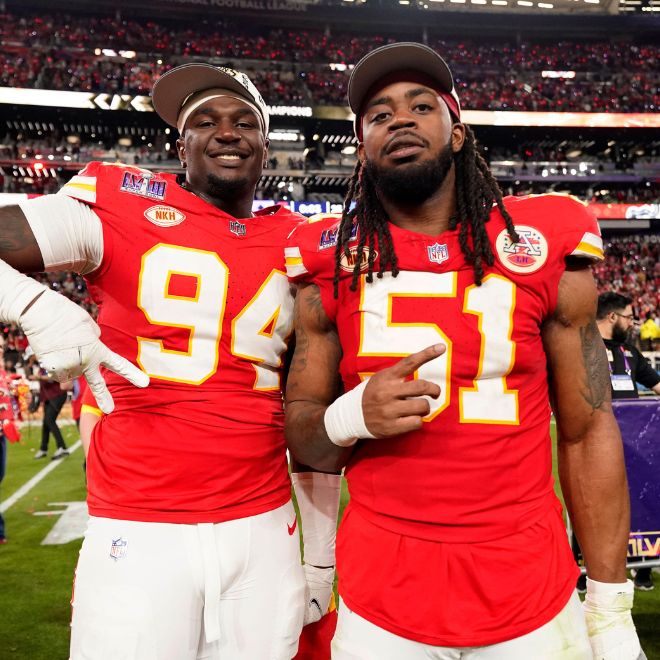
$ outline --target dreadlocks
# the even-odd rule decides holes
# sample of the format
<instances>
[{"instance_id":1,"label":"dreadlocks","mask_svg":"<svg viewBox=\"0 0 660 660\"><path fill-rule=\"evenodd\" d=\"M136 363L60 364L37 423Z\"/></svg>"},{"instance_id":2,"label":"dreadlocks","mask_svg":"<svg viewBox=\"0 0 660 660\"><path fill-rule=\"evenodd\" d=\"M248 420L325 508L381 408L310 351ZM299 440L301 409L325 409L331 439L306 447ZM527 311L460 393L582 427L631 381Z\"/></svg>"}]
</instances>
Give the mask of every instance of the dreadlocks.
<instances>
[{"instance_id":1,"label":"dreadlocks","mask_svg":"<svg viewBox=\"0 0 660 660\"><path fill-rule=\"evenodd\" d=\"M470 127L465 125L466 132L462 150L453 156L455 168L456 214L450 218L449 229L456 229L460 224L459 243L467 263L473 264L475 284L481 285L484 273L484 262L490 266L494 264L494 257L485 227L495 202L503 217L510 237L515 243L519 240L510 215L503 204L502 193L487 164L478 151L475 137ZM366 278L367 282L372 282L376 252L380 255L377 276L381 279L388 265L394 277L398 275L398 263L386 214L369 171L358 161L354 170L344 202L335 255L334 297L338 297L341 256L355 259L350 289L356 290L361 270L364 247L368 246L368 268ZM348 248L354 223L357 223L359 239L354 256ZM349 209L355 201L354 210Z\"/></svg>"}]
</instances>

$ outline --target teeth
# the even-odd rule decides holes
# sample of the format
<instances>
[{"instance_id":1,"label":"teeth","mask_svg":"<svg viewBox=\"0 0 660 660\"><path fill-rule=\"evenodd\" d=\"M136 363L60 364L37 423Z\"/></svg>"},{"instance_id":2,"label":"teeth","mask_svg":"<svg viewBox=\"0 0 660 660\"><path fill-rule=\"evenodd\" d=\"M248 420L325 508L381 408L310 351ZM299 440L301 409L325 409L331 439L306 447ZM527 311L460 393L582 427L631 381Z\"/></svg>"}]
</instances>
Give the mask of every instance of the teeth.
<instances>
[{"instance_id":1,"label":"teeth","mask_svg":"<svg viewBox=\"0 0 660 660\"><path fill-rule=\"evenodd\" d=\"M215 158L226 160L239 160L240 156L233 154L221 154L223 155L219 155Z\"/></svg>"}]
</instances>

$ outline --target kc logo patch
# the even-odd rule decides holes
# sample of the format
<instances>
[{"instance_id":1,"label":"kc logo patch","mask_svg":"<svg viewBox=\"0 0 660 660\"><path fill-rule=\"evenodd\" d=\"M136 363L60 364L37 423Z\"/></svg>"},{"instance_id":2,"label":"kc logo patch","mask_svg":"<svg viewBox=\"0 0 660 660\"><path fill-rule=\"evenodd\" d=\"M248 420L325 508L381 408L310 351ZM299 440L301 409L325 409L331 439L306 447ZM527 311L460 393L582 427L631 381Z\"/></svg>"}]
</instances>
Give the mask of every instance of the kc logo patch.
<instances>
[{"instance_id":1,"label":"kc logo patch","mask_svg":"<svg viewBox=\"0 0 660 660\"><path fill-rule=\"evenodd\" d=\"M513 272L524 274L536 272L542 268L548 258L548 244L546 239L540 231L532 227L521 225L515 227L520 242L514 243L509 236L507 229L502 230L496 240L496 249L497 255L504 267Z\"/></svg>"},{"instance_id":2,"label":"kc logo patch","mask_svg":"<svg viewBox=\"0 0 660 660\"><path fill-rule=\"evenodd\" d=\"M117 539L113 539L111 544L110 557L116 561L125 557L127 550L127 541L121 537Z\"/></svg>"},{"instance_id":3,"label":"kc logo patch","mask_svg":"<svg viewBox=\"0 0 660 660\"><path fill-rule=\"evenodd\" d=\"M144 212L144 216L151 222L156 225L162 227L171 227L180 224L185 220L186 216L179 210L169 206L159 205L151 207Z\"/></svg>"},{"instance_id":4,"label":"kc logo patch","mask_svg":"<svg viewBox=\"0 0 660 660\"><path fill-rule=\"evenodd\" d=\"M436 242L434 245L427 246L427 250L429 261L440 264L449 259L448 248L446 244L440 244Z\"/></svg>"}]
</instances>

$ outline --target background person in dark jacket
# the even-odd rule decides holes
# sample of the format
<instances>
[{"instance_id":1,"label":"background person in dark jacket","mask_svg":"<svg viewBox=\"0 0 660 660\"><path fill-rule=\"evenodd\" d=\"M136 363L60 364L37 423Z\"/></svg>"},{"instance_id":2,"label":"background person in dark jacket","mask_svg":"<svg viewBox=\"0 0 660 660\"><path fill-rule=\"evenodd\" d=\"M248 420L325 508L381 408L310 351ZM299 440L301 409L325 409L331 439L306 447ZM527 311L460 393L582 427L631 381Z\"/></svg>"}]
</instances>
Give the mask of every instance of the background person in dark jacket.
<instances>
[{"instance_id":1,"label":"background person in dark jacket","mask_svg":"<svg viewBox=\"0 0 660 660\"><path fill-rule=\"evenodd\" d=\"M63 390L59 383L53 380L42 370L38 378L40 382L40 399L43 403L44 409L44 415L42 427L42 436L40 449L35 455L35 459L46 458L48 447L51 432L53 434L57 447L55 452L52 457L53 461L69 455L68 451L61 432L56 421L67 398L67 392Z\"/></svg>"},{"instance_id":2,"label":"background person in dark jacket","mask_svg":"<svg viewBox=\"0 0 660 660\"><path fill-rule=\"evenodd\" d=\"M632 299L611 291L600 295L598 300L597 325L606 347L611 379L613 399L639 398L637 384L639 383L650 389L656 394L660 394L660 377L642 354L630 341L630 335L635 322L632 310ZM635 588L642 590L652 590L654 587L651 568L642 568L637 570L634 579Z\"/></svg>"}]
</instances>

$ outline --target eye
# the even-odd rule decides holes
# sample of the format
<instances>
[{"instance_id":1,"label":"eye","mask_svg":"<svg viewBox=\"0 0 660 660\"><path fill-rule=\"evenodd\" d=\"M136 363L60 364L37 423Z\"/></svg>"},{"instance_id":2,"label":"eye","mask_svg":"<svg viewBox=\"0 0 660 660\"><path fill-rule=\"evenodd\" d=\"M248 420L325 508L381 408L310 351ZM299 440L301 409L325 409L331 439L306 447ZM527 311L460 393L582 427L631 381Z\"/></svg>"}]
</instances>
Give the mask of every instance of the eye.
<instances>
[{"instance_id":1,"label":"eye","mask_svg":"<svg viewBox=\"0 0 660 660\"><path fill-rule=\"evenodd\" d=\"M241 129L252 129L256 127L252 122L246 121L245 120L237 122L236 126Z\"/></svg>"},{"instance_id":2,"label":"eye","mask_svg":"<svg viewBox=\"0 0 660 660\"><path fill-rule=\"evenodd\" d=\"M386 111L382 111L377 113L373 115L372 116L370 120L371 123L380 123L386 120L389 115L390 114Z\"/></svg>"},{"instance_id":3,"label":"eye","mask_svg":"<svg viewBox=\"0 0 660 660\"><path fill-rule=\"evenodd\" d=\"M417 111L422 112L427 112L433 109L433 108L430 104L423 102L417 104L414 109Z\"/></svg>"},{"instance_id":4,"label":"eye","mask_svg":"<svg viewBox=\"0 0 660 660\"><path fill-rule=\"evenodd\" d=\"M213 121L209 119L202 119L196 123L197 128L198 127L203 128L209 127L214 125Z\"/></svg>"}]
</instances>

